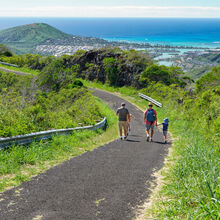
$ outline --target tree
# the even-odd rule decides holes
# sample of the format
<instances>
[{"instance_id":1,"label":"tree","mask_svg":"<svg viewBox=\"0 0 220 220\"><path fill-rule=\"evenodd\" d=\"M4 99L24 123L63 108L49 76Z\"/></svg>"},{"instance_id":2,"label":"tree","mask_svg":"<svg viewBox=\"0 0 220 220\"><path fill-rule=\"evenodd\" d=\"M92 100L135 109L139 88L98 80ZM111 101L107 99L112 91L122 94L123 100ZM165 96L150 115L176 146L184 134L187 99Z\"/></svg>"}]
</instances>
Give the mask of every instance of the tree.
<instances>
[{"instance_id":1,"label":"tree","mask_svg":"<svg viewBox=\"0 0 220 220\"><path fill-rule=\"evenodd\" d=\"M160 81L167 85L170 85L171 81L170 72L169 73L169 68L165 66L160 66L156 64L154 64L150 66L146 68L146 69L142 74L139 81L144 85L148 85L151 82L158 82Z\"/></svg>"},{"instance_id":2,"label":"tree","mask_svg":"<svg viewBox=\"0 0 220 220\"><path fill-rule=\"evenodd\" d=\"M106 73L107 78L107 81L111 82L110 83L110 85L116 85L116 84L118 77L118 71L116 66L116 62L115 58L111 57L108 58L105 58L103 61L104 65L104 69Z\"/></svg>"},{"instance_id":3,"label":"tree","mask_svg":"<svg viewBox=\"0 0 220 220\"><path fill-rule=\"evenodd\" d=\"M215 67L211 70L212 71L208 73L201 77L196 83L196 87L197 91L199 91L206 90L210 88L214 88L220 85L220 66L216 67Z\"/></svg>"},{"instance_id":4,"label":"tree","mask_svg":"<svg viewBox=\"0 0 220 220\"><path fill-rule=\"evenodd\" d=\"M2 44L0 44L0 56L4 56L9 57L13 56L13 52L12 54L11 50L8 50L10 49L6 46Z\"/></svg>"}]
</instances>

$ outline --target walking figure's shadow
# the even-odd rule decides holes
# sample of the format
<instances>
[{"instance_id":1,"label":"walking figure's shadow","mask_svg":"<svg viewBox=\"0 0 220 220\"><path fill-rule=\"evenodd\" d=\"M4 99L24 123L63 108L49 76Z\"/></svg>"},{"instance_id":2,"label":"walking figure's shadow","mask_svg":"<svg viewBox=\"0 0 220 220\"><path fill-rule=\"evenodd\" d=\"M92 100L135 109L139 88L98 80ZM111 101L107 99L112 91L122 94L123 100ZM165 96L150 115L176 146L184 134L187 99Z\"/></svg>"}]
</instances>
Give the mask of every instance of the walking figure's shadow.
<instances>
[{"instance_id":1,"label":"walking figure's shadow","mask_svg":"<svg viewBox=\"0 0 220 220\"><path fill-rule=\"evenodd\" d=\"M128 139L125 141L132 142L140 142L140 141Z\"/></svg>"}]
</instances>

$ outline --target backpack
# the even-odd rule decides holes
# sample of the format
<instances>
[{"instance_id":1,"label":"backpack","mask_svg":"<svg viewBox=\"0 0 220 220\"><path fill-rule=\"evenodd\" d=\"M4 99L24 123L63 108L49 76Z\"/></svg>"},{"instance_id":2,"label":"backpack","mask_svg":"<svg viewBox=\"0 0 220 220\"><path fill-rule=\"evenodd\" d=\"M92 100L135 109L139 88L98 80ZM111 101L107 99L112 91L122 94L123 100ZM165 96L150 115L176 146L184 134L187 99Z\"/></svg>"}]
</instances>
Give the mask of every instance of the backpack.
<instances>
[{"instance_id":1,"label":"backpack","mask_svg":"<svg viewBox=\"0 0 220 220\"><path fill-rule=\"evenodd\" d=\"M146 120L149 122L154 122L156 119L156 115L155 117L154 110L153 109L149 110L151 109L148 109L146 115Z\"/></svg>"}]
</instances>

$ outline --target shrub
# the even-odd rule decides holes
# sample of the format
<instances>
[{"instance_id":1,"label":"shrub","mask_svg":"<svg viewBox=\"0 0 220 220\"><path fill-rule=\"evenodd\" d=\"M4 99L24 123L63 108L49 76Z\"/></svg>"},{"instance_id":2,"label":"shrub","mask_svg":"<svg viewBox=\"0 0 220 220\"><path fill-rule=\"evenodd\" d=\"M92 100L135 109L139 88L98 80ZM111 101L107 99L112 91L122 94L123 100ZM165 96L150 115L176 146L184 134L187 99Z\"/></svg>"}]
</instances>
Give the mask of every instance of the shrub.
<instances>
[{"instance_id":1,"label":"shrub","mask_svg":"<svg viewBox=\"0 0 220 220\"><path fill-rule=\"evenodd\" d=\"M116 66L116 62L115 58L111 57L107 58L106 57L103 61L104 65L104 69L106 73L107 79L111 86L112 85L116 85L117 80L118 76L118 71Z\"/></svg>"}]
</instances>

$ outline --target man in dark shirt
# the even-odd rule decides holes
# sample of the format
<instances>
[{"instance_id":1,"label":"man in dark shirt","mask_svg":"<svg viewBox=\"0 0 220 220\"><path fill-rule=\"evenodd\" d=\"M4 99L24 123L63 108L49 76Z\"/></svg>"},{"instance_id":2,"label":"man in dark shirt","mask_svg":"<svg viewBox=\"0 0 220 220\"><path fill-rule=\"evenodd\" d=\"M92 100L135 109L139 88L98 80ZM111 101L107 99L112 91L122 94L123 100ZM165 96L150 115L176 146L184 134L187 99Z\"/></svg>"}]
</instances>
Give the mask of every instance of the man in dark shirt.
<instances>
[{"instance_id":1,"label":"man in dark shirt","mask_svg":"<svg viewBox=\"0 0 220 220\"><path fill-rule=\"evenodd\" d=\"M125 108L125 103L122 103L120 109L119 107L116 113L116 114L119 118L119 123L120 137L122 141L123 137L125 140L127 137L127 131L128 127L127 122L129 118L130 115L128 110L129 109ZM122 129L124 129L124 138L122 135Z\"/></svg>"}]
</instances>

